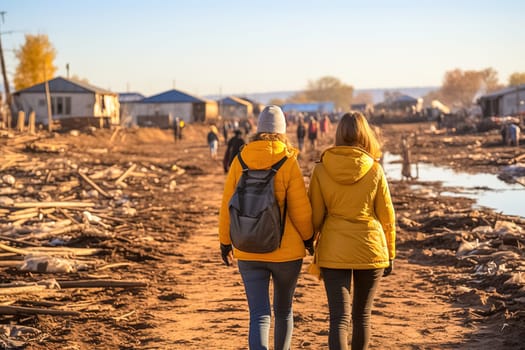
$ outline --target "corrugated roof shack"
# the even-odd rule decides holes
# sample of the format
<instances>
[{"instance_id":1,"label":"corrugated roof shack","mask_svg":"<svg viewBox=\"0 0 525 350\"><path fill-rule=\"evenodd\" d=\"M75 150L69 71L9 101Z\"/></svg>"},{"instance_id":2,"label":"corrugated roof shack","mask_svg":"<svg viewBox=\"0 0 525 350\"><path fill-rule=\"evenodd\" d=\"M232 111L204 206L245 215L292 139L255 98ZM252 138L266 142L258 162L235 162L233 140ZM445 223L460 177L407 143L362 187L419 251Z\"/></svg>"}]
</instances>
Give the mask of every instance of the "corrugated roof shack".
<instances>
[{"instance_id":1,"label":"corrugated roof shack","mask_svg":"<svg viewBox=\"0 0 525 350\"><path fill-rule=\"evenodd\" d=\"M170 128L174 119L178 118L187 123L199 122L203 122L209 119L213 119L217 118L218 112L218 107L216 102L203 99L178 90L173 89L144 99L130 104L132 112L131 113L133 124L141 126L154 126L162 128Z\"/></svg>"},{"instance_id":2,"label":"corrugated roof shack","mask_svg":"<svg viewBox=\"0 0 525 350\"><path fill-rule=\"evenodd\" d=\"M250 102L243 99L232 96L228 96L218 101L219 109L219 114L225 119L245 119L253 116L253 106Z\"/></svg>"},{"instance_id":3,"label":"corrugated roof shack","mask_svg":"<svg viewBox=\"0 0 525 350\"><path fill-rule=\"evenodd\" d=\"M265 105L253 100L246 97L240 96L238 98L247 102L251 104L252 106L253 115L256 116L258 116L261 112L264 109Z\"/></svg>"},{"instance_id":4,"label":"corrugated roof shack","mask_svg":"<svg viewBox=\"0 0 525 350\"><path fill-rule=\"evenodd\" d=\"M141 101L146 97L140 93L134 92L130 93L119 93L120 112L121 120L121 124L125 126L130 126L133 121L132 115L134 114L134 110L136 103Z\"/></svg>"},{"instance_id":5,"label":"corrugated roof shack","mask_svg":"<svg viewBox=\"0 0 525 350\"><path fill-rule=\"evenodd\" d=\"M423 98L416 98L406 95L400 95L374 105L374 110L373 119L379 122L405 122L418 121L422 119Z\"/></svg>"},{"instance_id":6,"label":"corrugated roof shack","mask_svg":"<svg viewBox=\"0 0 525 350\"><path fill-rule=\"evenodd\" d=\"M523 84L518 86L505 88L482 96L477 101L481 108L483 113L483 117L502 116L512 116L525 115L525 84Z\"/></svg>"},{"instance_id":7,"label":"corrugated roof shack","mask_svg":"<svg viewBox=\"0 0 525 350\"><path fill-rule=\"evenodd\" d=\"M48 81L50 97L52 118L54 122L58 121L63 128L77 128L91 125L99 127L120 124L120 108L118 98L118 94L113 92L96 87L86 83L60 77L57 77ZM48 125L48 112L46 100L46 91L45 82L20 90L13 94L14 101L17 112L24 111L27 116L30 112L34 111L36 115L36 123Z\"/></svg>"},{"instance_id":8,"label":"corrugated roof shack","mask_svg":"<svg viewBox=\"0 0 525 350\"><path fill-rule=\"evenodd\" d=\"M368 116L368 115L372 115L374 111L374 107L373 104L367 103L354 103L356 104L351 104L351 106L350 107L352 111L358 111Z\"/></svg>"}]
</instances>

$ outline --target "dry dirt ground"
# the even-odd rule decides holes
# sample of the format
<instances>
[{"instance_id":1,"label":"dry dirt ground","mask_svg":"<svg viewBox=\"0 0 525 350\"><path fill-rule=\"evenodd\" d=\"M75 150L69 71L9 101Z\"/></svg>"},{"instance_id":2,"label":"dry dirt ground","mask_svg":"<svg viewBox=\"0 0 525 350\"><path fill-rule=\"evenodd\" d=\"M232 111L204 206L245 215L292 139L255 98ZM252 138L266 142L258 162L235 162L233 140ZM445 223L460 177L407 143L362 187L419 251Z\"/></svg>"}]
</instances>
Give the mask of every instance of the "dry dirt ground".
<instances>
[{"instance_id":1,"label":"dry dirt ground","mask_svg":"<svg viewBox=\"0 0 525 350\"><path fill-rule=\"evenodd\" d=\"M135 174L126 180L127 186L119 189L138 211L134 217L118 216L114 200L99 199L101 204L93 210L104 219L104 208L113 208L105 219L110 238L77 236L70 246L102 248L105 252L101 258L107 263L125 262L131 264L105 270L83 271L66 274L46 274L20 271L13 267L0 267L1 282L35 281L53 277L59 280L92 279L104 278L146 281L147 287L129 288L64 289L47 293L32 293L14 296L0 296L3 305L44 306L80 312L77 316L35 315L26 314L0 315L1 323L33 327L41 332L22 337L26 345L19 348L39 349L247 349L248 312L240 276L236 268L223 266L220 257L217 236L218 215L224 178L221 161L210 159L205 141L206 126L190 125L184 131L184 139L175 143L169 131L150 129L121 131L115 134L106 130L77 135L63 134L39 139L43 143L64 145L65 149L59 154L40 150L5 136L0 145L13 154L24 154L26 163L4 168L1 174L10 174L17 178L33 178L36 191L18 190L7 195L18 201L33 199L62 200L78 199L81 188L87 188L85 183L65 194L53 192L47 197L40 194L46 189L37 182L47 178L45 167L58 158L67 159L87 169L120 167L123 171L135 163L144 175ZM413 191L408 182L394 181L390 184L398 221L398 256L393 274L382 280L374 305L370 349L525 349L525 290L522 280L508 286L499 275L484 279L482 284L472 282L476 263L457 259L455 253L462 241L486 238L472 231L478 226L494 226L497 220L513 221L520 229L525 228L524 221L519 218L503 217L488 210L473 210L471 200L457 197L430 196ZM505 159L508 163L523 153L523 149L499 147L496 133L480 135L429 135L417 138L413 151L420 159L479 172L495 172ZM328 310L322 282L303 272L295 292L293 349L327 349ZM428 124L408 125L386 125L381 128L387 150L394 153L399 151L399 134L404 133L423 133ZM307 182L314 162L322 149L333 141L328 134L320 143L317 151L306 152L300 161ZM524 273L525 258L522 233L510 246L515 262L509 266L519 273ZM0 233L4 236L11 232L8 220L0 215ZM113 182L97 180L106 190L115 187ZM43 171L37 176L30 163L39 164ZM16 241L0 241L22 247L20 233ZM439 183L421 184L432 189L439 188ZM56 175L54 181L72 181ZM304 272L312 257L307 257L303 268ZM14 210L5 204L5 212Z\"/></svg>"}]
</instances>

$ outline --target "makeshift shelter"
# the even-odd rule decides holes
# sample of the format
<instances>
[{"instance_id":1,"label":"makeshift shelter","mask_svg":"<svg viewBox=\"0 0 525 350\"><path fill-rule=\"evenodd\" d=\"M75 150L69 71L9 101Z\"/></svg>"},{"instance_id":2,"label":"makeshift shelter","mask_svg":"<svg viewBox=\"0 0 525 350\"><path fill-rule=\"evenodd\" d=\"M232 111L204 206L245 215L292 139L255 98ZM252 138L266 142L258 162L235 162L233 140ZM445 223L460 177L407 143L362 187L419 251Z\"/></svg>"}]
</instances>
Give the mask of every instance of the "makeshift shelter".
<instances>
[{"instance_id":1,"label":"makeshift shelter","mask_svg":"<svg viewBox=\"0 0 525 350\"><path fill-rule=\"evenodd\" d=\"M253 116L253 105L249 102L243 99L233 96L229 96L224 98L217 101L219 108L219 114L222 118L227 119L245 119Z\"/></svg>"},{"instance_id":2,"label":"makeshift shelter","mask_svg":"<svg viewBox=\"0 0 525 350\"><path fill-rule=\"evenodd\" d=\"M128 126L132 124L132 115L134 111L134 108L137 102L141 101L146 97L140 93L134 92L129 93L119 93L120 112L121 120L121 124Z\"/></svg>"},{"instance_id":3,"label":"makeshift shelter","mask_svg":"<svg viewBox=\"0 0 525 350\"><path fill-rule=\"evenodd\" d=\"M481 96L477 101L477 103L481 108L483 112L483 117L502 116L514 116L525 115L525 84L506 88Z\"/></svg>"}]
</instances>

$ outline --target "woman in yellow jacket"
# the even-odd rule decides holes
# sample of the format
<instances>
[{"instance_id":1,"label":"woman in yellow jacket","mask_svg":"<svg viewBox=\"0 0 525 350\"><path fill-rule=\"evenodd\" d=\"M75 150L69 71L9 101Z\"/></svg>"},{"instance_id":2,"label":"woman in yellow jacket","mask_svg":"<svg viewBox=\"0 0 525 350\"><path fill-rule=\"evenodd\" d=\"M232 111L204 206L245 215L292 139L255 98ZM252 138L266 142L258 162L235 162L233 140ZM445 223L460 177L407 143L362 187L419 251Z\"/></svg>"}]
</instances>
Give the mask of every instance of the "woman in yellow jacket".
<instances>
[{"instance_id":1,"label":"woman in yellow jacket","mask_svg":"<svg viewBox=\"0 0 525 350\"><path fill-rule=\"evenodd\" d=\"M337 125L335 146L324 151L320 162L314 168L309 189L309 195L311 202L314 231L319 233L315 254L323 279L327 296L330 316L329 349L348 349L348 328L351 308L352 326L352 350L366 349L370 338L370 317L374 294L380 278L391 273L395 256L395 216L386 178L379 162L381 155L380 146L365 117L360 113L346 113ZM350 289L353 280L353 299L350 303Z\"/></svg>"},{"instance_id":2,"label":"woman in yellow jacket","mask_svg":"<svg viewBox=\"0 0 525 350\"><path fill-rule=\"evenodd\" d=\"M250 349L268 349L268 344L271 314L269 291L270 277L273 281L273 306L275 318L274 335L274 349L286 350L290 348L293 324L292 299L305 254L305 241L310 243L313 234L311 212L311 208L302 174L297 161L298 151L289 145L286 135L286 121L282 111L277 105L265 107L258 118L257 133L251 142L243 147L240 153L242 159L249 169L269 169L286 155L287 159L274 176L274 187L275 195L282 212L286 212L284 231L279 248L269 253L252 253L233 248L233 255L238 261L238 266L244 285L250 312L249 345ZM227 265L231 264L232 245L230 235L229 203L242 173L242 167L237 157L232 162L226 179L219 219L219 237L223 261Z\"/></svg>"}]
</instances>

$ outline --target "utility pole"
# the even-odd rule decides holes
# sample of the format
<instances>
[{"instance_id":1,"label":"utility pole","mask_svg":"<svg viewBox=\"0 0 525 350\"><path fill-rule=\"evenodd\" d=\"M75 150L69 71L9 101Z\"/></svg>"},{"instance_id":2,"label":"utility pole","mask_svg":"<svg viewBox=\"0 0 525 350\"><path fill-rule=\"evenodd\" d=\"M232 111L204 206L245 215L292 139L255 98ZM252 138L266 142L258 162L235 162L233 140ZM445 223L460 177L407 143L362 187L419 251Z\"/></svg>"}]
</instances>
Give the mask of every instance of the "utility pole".
<instances>
[{"instance_id":1,"label":"utility pole","mask_svg":"<svg viewBox=\"0 0 525 350\"><path fill-rule=\"evenodd\" d=\"M50 95L49 86L47 78L46 69L45 63L44 62L44 67L45 91L48 119L48 131L52 133L52 116L51 99Z\"/></svg>"},{"instance_id":2,"label":"utility pole","mask_svg":"<svg viewBox=\"0 0 525 350\"><path fill-rule=\"evenodd\" d=\"M7 113L7 119L5 125L9 130L11 127L12 113L11 104L11 100L12 98L10 92L9 84L6 71L5 62L2 46L1 39L1 29L0 31L0 55L1 67L3 76L4 88L6 97ZM2 18L2 24L4 20L5 11L1 11L0 14Z\"/></svg>"}]
</instances>

